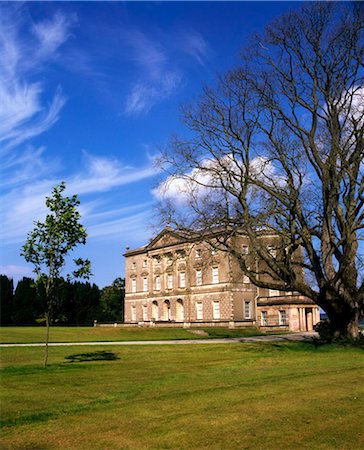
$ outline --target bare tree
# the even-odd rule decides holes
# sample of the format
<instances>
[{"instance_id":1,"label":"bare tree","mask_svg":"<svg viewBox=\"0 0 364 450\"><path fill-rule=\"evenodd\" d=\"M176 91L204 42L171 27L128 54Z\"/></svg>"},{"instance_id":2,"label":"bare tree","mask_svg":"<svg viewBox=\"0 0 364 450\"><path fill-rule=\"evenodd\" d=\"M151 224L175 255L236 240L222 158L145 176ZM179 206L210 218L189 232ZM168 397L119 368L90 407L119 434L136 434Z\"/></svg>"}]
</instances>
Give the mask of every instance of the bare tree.
<instances>
[{"instance_id":1,"label":"bare tree","mask_svg":"<svg viewBox=\"0 0 364 450\"><path fill-rule=\"evenodd\" d=\"M189 131L189 139L174 137L163 155L163 161L170 175L155 192L161 197L161 214L179 229L201 231L223 229L225 233L213 233L216 245L236 256L244 273L259 287L298 292L310 298L328 313L332 330L336 336L358 338L359 333L358 322L364 311L364 291L363 268L360 257L360 242L363 238L364 218L364 64L364 11L361 3L320 2L303 5L297 12L290 12L268 26L263 36L256 36L252 45L243 52L240 66L221 77L215 88L205 88L202 96L195 104L184 109L184 119ZM231 238L240 233L248 234L255 257L264 261L268 277L263 280L247 265L246 256L233 247ZM276 235L276 249L272 252L260 237L263 231ZM306 277L298 276L304 270Z\"/></svg>"}]
</instances>

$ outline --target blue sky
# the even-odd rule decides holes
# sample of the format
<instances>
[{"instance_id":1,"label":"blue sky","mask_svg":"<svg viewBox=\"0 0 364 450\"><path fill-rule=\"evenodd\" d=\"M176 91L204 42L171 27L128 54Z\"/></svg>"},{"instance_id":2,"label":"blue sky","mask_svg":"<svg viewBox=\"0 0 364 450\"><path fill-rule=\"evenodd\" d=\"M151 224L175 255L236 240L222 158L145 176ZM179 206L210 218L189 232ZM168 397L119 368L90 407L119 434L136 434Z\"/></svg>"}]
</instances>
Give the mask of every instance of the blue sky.
<instances>
[{"instance_id":1,"label":"blue sky","mask_svg":"<svg viewBox=\"0 0 364 450\"><path fill-rule=\"evenodd\" d=\"M47 2L5 3L0 4L0 139L1 173L0 211L2 236L0 271L17 280L23 276L32 276L32 269L19 254L34 221L45 218L44 199L61 180L66 182L69 194L78 194L81 201L82 222L89 233L88 242L73 255L91 258L94 282L102 288L124 273L124 261L122 255L126 246L140 247L157 231L153 227L153 190L163 178L154 164L159 150L172 134L185 132L180 121L180 105L192 102L199 94L203 85L213 83L216 75L236 65L243 46L270 21L288 9L298 7L300 3L282 2Z\"/></svg>"}]
</instances>

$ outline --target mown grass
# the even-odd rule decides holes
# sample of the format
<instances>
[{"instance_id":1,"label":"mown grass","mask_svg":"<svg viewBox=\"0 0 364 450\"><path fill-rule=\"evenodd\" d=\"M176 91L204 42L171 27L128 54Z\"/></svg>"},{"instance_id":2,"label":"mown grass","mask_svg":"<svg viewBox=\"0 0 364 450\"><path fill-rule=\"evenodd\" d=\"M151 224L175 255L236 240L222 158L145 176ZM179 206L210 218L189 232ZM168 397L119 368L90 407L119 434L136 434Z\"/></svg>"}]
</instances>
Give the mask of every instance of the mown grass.
<instances>
[{"instance_id":1,"label":"mown grass","mask_svg":"<svg viewBox=\"0 0 364 450\"><path fill-rule=\"evenodd\" d=\"M262 333L255 328L247 329L207 328L202 329L208 334L203 335L195 334L195 329L173 328L154 328L132 327L128 328L108 327L57 327L55 326L50 328L50 342L87 342L128 341L186 339L201 339L227 337L244 337L261 335ZM45 336L45 327L1 327L0 332L0 343L37 343L44 342Z\"/></svg>"},{"instance_id":2,"label":"mown grass","mask_svg":"<svg viewBox=\"0 0 364 450\"><path fill-rule=\"evenodd\" d=\"M49 367L43 369L40 364L42 348L3 348L1 384L2 423L1 448L10 449L218 449L364 449L363 409L364 399L364 352L358 348L331 346L315 347L308 343L277 343L207 345L128 346L62 347L52 348ZM101 353L109 355L110 359L98 360ZM82 354L87 354L86 360L79 359Z\"/></svg>"}]
</instances>

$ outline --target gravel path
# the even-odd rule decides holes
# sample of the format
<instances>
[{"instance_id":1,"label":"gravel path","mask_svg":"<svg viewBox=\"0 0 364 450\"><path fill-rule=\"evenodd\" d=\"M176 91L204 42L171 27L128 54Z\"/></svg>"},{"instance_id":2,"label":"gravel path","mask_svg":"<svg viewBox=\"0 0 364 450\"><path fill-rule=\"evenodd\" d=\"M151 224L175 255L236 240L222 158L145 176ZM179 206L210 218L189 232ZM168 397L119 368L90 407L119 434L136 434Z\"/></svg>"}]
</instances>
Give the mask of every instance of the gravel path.
<instances>
[{"instance_id":1,"label":"gravel path","mask_svg":"<svg viewBox=\"0 0 364 450\"><path fill-rule=\"evenodd\" d=\"M176 340L150 341L110 341L88 342L75 342L53 343L49 343L49 346L79 346L116 345L120 346L133 345L183 345L198 344L202 345L209 344L220 344L252 342L267 342L290 341L310 341L314 337L319 336L314 332L306 332L302 333L298 333L282 335L271 335L240 338L203 339ZM0 347L42 347L46 345L43 343L10 343L6 344L0 344Z\"/></svg>"}]
</instances>

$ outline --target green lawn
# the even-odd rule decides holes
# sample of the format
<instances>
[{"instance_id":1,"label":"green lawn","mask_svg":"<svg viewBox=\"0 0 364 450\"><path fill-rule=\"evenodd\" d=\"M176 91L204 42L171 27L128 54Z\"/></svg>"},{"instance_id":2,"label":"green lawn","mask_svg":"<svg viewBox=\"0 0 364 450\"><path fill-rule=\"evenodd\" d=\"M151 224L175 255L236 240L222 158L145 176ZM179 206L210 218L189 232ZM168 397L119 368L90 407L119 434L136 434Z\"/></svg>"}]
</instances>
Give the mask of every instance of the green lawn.
<instances>
[{"instance_id":1,"label":"green lawn","mask_svg":"<svg viewBox=\"0 0 364 450\"><path fill-rule=\"evenodd\" d=\"M179 328L154 328L132 327L128 328L108 327L50 327L50 342L83 342L108 341L157 340L180 339L199 339L229 337L237 337L254 336L263 334L256 329L241 329L215 328L203 329L208 334L204 335L195 334L195 330ZM33 343L44 342L45 336L45 327L0 327L0 343Z\"/></svg>"},{"instance_id":2,"label":"green lawn","mask_svg":"<svg viewBox=\"0 0 364 450\"><path fill-rule=\"evenodd\" d=\"M43 348L2 348L1 399L3 428L0 441L1 449L221 449L329 449L354 450L364 448L364 351L358 348L327 346L315 348L309 343L288 343L230 344L220 345L136 346L56 347L51 349L49 366L44 370L41 366ZM102 357L106 360L91 360Z\"/></svg>"}]
</instances>

